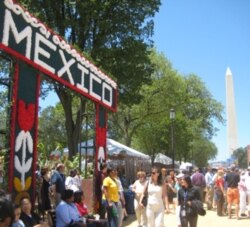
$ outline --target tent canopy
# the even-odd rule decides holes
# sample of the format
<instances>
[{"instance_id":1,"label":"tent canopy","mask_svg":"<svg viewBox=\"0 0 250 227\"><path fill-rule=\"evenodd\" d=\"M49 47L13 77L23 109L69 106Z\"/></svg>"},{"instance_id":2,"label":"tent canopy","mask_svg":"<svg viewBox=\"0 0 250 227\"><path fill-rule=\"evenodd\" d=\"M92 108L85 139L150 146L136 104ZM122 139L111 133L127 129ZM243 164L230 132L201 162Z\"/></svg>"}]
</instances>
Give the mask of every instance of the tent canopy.
<instances>
[{"instance_id":1,"label":"tent canopy","mask_svg":"<svg viewBox=\"0 0 250 227\"><path fill-rule=\"evenodd\" d=\"M147 155L141 152L129 147L122 144L112 139L107 138L107 152L108 156L112 157L119 156L124 156L135 157L145 159L149 159L151 158ZM93 155L94 147L94 143L92 139L87 141L81 142L80 149L78 150L81 150L81 154L85 154L87 150L87 155ZM65 147L64 152L66 152L69 150L66 148Z\"/></svg>"},{"instance_id":2,"label":"tent canopy","mask_svg":"<svg viewBox=\"0 0 250 227\"><path fill-rule=\"evenodd\" d=\"M172 159L169 157L161 153L159 153L155 156L154 163L160 163L166 165L171 165L172 163Z\"/></svg>"}]
</instances>

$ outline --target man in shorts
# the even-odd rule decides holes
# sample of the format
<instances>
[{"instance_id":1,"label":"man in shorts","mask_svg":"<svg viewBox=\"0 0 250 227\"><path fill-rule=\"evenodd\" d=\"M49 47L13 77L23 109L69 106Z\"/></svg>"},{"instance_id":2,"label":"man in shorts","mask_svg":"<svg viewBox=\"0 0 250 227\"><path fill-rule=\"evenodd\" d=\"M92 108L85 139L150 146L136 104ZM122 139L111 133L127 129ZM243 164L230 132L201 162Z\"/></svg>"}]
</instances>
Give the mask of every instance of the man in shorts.
<instances>
[{"instance_id":1,"label":"man in shorts","mask_svg":"<svg viewBox=\"0 0 250 227\"><path fill-rule=\"evenodd\" d=\"M227 189L227 194L228 212L228 218L230 219L232 216L232 205L234 205L235 206L235 210L236 218L239 219L239 193L238 184L240 180L240 177L238 173L236 172L235 167L236 166L232 166L231 168L230 166L230 170L226 175L225 180L227 183L228 188Z\"/></svg>"}]
</instances>

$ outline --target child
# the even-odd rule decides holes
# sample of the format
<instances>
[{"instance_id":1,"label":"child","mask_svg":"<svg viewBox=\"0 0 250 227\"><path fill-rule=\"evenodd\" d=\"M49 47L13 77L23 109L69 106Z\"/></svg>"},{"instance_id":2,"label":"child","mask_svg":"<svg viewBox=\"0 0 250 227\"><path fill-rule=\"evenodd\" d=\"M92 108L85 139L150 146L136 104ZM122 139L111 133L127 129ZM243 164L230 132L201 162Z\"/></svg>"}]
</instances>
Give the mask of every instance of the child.
<instances>
[{"instance_id":1,"label":"child","mask_svg":"<svg viewBox=\"0 0 250 227\"><path fill-rule=\"evenodd\" d=\"M12 225L12 227L25 227L24 223L23 222L20 218L21 213L21 209L19 205L15 205L14 207L15 219Z\"/></svg>"}]
</instances>

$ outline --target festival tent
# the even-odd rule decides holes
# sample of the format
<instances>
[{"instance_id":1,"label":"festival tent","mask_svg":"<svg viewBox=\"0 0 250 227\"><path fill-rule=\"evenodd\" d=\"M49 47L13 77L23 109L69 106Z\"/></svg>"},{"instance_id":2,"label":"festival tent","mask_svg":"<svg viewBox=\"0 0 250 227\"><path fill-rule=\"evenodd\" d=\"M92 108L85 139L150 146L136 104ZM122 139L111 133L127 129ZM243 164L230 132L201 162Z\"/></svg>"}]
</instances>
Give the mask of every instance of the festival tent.
<instances>
[{"instance_id":1,"label":"festival tent","mask_svg":"<svg viewBox=\"0 0 250 227\"><path fill-rule=\"evenodd\" d=\"M127 146L118 142L112 139L108 138L107 139L107 152L108 158L115 158L119 156L127 157L125 156L137 158L146 159L150 160L150 156L143 153ZM87 151L87 156L93 156L94 145L94 141L92 139L87 141L85 141L78 145L82 155L85 155ZM64 154L66 154L68 152L68 148L65 148L64 150Z\"/></svg>"}]
</instances>

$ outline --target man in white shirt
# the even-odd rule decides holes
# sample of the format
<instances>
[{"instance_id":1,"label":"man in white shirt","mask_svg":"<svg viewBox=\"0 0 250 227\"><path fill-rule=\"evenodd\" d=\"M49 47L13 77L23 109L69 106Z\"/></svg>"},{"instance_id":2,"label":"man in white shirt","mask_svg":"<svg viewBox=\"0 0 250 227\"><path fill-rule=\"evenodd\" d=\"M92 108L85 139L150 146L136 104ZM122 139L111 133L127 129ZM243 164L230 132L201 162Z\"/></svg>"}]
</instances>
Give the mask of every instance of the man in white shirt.
<instances>
[{"instance_id":1,"label":"man in white shirt","mask_svg":"<svg viewBox=\"0 0 250 227\"><path fill-rule=\"evenodd\" d=\"M212 209L212 203L214 195L214 186L213 175L214 175L212 171L211 167L208 167L207 169L207 173L205 174L206 190L206 196L205 201L207 205L207 209L209 210Z\"/></svg>"}]
</instances>

